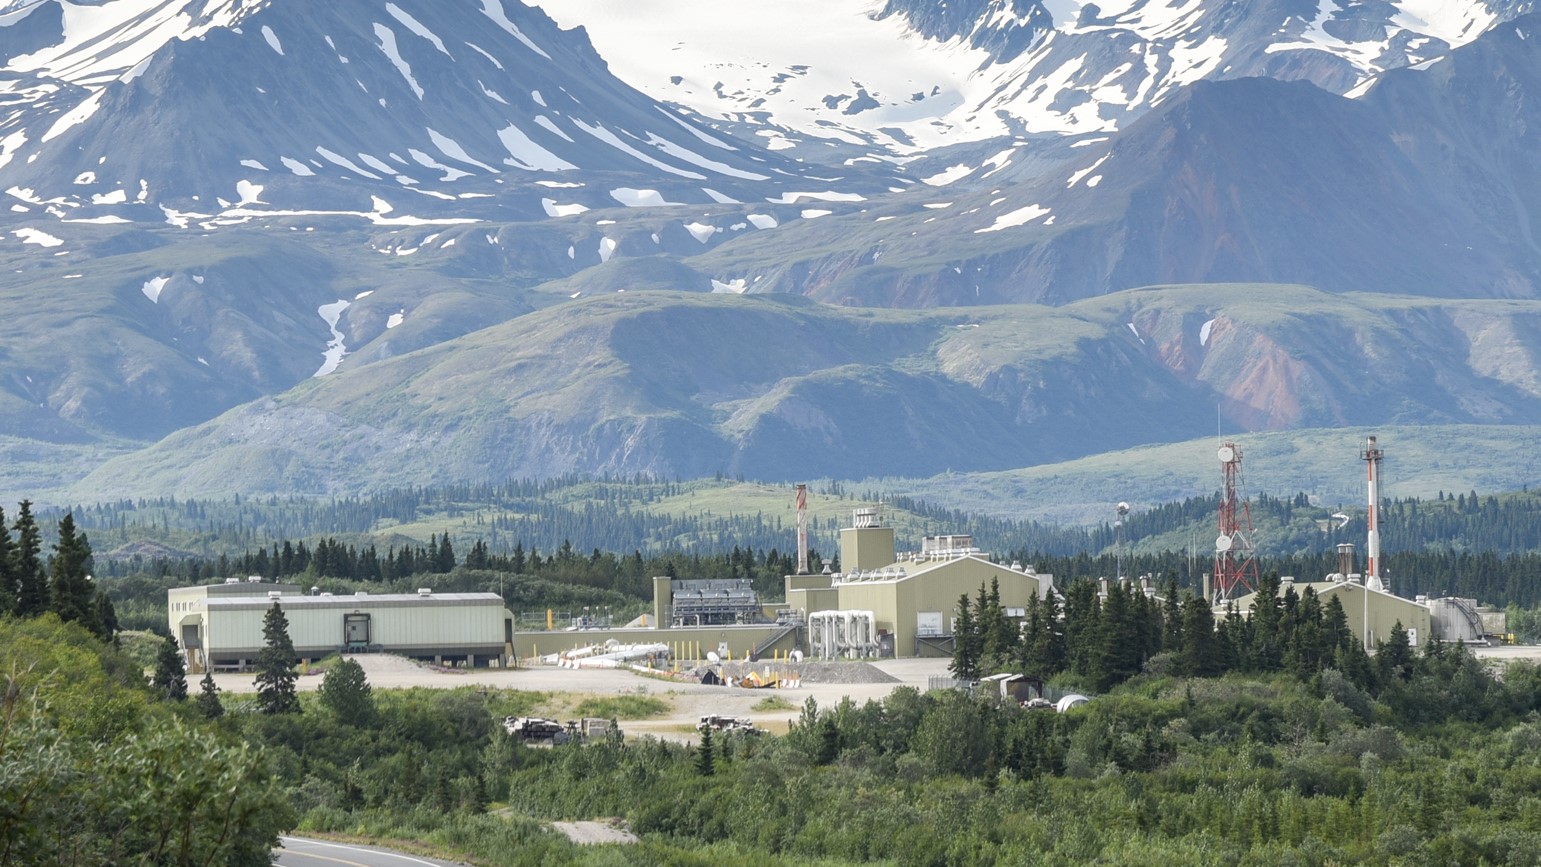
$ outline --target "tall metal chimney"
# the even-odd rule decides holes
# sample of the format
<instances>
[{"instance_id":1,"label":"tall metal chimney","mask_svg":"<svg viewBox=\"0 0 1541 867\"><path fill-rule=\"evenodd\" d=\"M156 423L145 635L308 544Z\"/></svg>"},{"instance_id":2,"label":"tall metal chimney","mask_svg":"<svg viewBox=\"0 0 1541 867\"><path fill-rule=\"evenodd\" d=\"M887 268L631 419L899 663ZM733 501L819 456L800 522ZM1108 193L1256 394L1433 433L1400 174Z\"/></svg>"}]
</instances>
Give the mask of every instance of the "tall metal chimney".
<instances>
[{"instance_id":1,"label":"tall metal chimney","mask_svg":"<svg viewBox=\"0 0 1541 867\"><path fill-rule=\"evenodd\" d=\"M1384 453L1377 445L1377 438L1372 434L1367 440L1366 448L1361 452L1361 458L1366 462L1368 470L1368 503L1367 562L1365 580L1366 587L1375 590L1384 591L1384 585L1380 576L1380 540L1378 524L1378 506L1379 500L1378 483L1379 469Z\"/></svg>"},{"instance_id":2,"label":"tall metal chimney","mask_svg":"<svg viewBox=\"0 0 1541 867\"><path fill-rule=\"evenodd\" d=\"M807 485L799 482L796 486L797 529L797 575L808 575L807 511Z\"/></svg>"}]
</instances>

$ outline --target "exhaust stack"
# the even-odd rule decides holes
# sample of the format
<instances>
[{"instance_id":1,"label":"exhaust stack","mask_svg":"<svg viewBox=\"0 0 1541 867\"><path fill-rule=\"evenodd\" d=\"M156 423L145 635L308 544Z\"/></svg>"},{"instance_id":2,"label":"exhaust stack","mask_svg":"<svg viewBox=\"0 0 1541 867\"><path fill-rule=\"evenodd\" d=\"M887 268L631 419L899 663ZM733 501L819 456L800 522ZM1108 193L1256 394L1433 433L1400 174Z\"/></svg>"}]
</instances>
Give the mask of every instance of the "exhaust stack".
<instances>
[{"instance_id":1,"label":"exhaust stack","mask_svg":"<svg viewBox=\"0 0 1541 867\"><path fill-rule=\"evenodd\" d=\"M1366 448L1361 452L1361 458L1366 462L1368 470L1368 523L1366 556L1367 560L1365 582L1367 588L1380 591L1386 591L1381 576L1380 538L1378 524L1378 505L1379 501L1378 482L1380 465L1384 452L1377 446L1377 438L1372 435L1367 438Z\"/></svg>"},{"instance_id":2,"label":"exhaust stack","mask_svg":"<svg viewBox=\"0 0 1541 867\"><path fill-rule=\"evenodd\" d=\"M797 533L797 575L808 575L807 509L807 484L798 483L796 487Z\"/></svg>"}]
</instances>

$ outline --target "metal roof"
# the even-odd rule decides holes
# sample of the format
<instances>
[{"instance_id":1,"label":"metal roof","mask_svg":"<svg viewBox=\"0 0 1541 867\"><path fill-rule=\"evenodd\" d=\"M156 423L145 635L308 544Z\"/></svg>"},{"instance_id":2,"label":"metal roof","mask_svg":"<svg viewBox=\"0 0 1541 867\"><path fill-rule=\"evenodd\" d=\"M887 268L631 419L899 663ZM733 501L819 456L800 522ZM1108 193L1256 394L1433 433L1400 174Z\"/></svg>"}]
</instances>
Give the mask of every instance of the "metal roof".
<instances>
[{"instance_id":1,"label":"metal roof","mask_svg":"<svg viewBox=\"0 0 1541 867\"><path fill-rule=\"evenodd\" d=\"M1398 596L1388 591L1369 588L1362 583L1351 581L1325 581L1309 582L1295 581L1290 583L1280 583L1278 594L1281 598L1289 588L1293 587L1297 594L1303 594L1306 588L1310 588L1319 598L1334 591L1364 591L1372 597L1377 596L1410 606L1428 609L1426 604ZM1254 604L1257 591L1230 600L1236 604L1239 611L1247 611Z\"/></svg>"},{"instance_id":2,"label":"metal roof","mask_svg":"<svg viewBox=\"0 0 1541 867\"><path fill-rule=\"evenodd\" d=\"M833 586L841 586L897 583L920 577L930 573L946 569L960 562L971 561L991 567L1004 574L1030 578L1037 580L1046 577L1052 580L1053 575L1017 570L993 561L981 553L971 553L951 558L919 561L901 560L881 568L860 573L860 577L851 573L834 576L838 579Z\"/></svg>"},{"instance_id":3,"label":"metal roof","mask_svg":"<svg viewBox=\"0 0 1541 867\"><path fill-rule=\"evenodd\" d=\"M354 609L368 607L451 606L503 604L502 598L496 593L437 593L433 594L375 594L353 595L305 595L257 596L210 598L206 602L208 609L236 609L269 608L275 600L284 608Z\"/></svg>"}]
</instances>

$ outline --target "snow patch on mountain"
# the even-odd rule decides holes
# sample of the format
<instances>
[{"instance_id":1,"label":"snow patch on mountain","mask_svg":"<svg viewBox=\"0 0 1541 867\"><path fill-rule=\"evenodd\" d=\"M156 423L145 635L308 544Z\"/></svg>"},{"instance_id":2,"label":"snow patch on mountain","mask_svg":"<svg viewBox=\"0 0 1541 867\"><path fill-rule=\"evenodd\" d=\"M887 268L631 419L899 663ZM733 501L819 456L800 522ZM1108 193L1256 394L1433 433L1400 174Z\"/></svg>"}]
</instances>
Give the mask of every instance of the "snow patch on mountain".
<instances>
[{"instance_id":1,"label":"snow patch on mountain","mask_svg":"<svg viewBox=\"0 0 1541 867\"><path fill-rule=\"evenodd\" d=\"M796 204L804 199L816 201L837 202L860 202L866 200L861 194L849 193L828 190L816 192L786 192L777 197L767 199L768 202L775 204Z\"/></svg>"},{"instance_id":2,"label":"snow patch on mountain","mask_svg":"<svg viewBox=\"0 0 1541 867\"><path fill-rule=\"evenodd\" d=\"M414 76L410 65L402 56L396 41L394 31L383 24L375 23L373 27L376 36L380 43L378 47L384 52L393 65L406 81L419 100L423 100L425 92Z\"/></svg>"},{"instance_id":3,"label":"snow patch on mountain","mask_svg":"<svg viewBox=\"0 0 1541 867\"><path fill-rule=\"evenodd\" d=\"M326 324L331 334L331 339L326 346L323 363L313 375L314 378L324 376L336 370L346 353L345 337L337 327L342 314L353 303L343 298L334 302L318 307L317 312Z\"/></svg>"},{"instance_id":4,"label":"snow patch on mountain","mask_svg":"<svg viewBox=\"0 0 1541 867\"><path fill-rule=\"evenodd\" d=\"M923 183L934 186L944 186L971 174L976 169L966 164L958 164L948 168L942 172L926 177L921 178Z\"/></svg>"},{"instance_id":5,"label":"snow patch on mountain","mask_svg":"<svg viewBox=\"0 0 1541 867\"><path fill-rule=\"evenodd\" d=\"M708 242L715 233L722 231L720 228L712 226L708 224L698 222L684 223L684 228L699 242L704 244Z\"/></svg>"},{"instance_id":6,"label":"snow patch on mountain","mask_svg":"<svg viewBox=\"0 0 1541 867\"><path fill-rule=\"evenodd\" d=\"M563 171L577 169L574 165L538 144L513 123L497 132L498 138L511 156L503 162L514 167L530 171Z\"/></svg>"},{"instance_id":7,"label":"snow patch on mountain","mask_svg":"<svg viewBox=\"0 0 1541 867\"><path fill-rule=\"evenodd\" d=\"M516 26L509 20L503 7L501 0L483 0L483 13L494 21L498 25L533 51L547 60L552 59L549 54L530 39Z\"/></svg>"},{"instance_id":8,"label":"snow patch on mountain","mask_svg":"<svg viewBox=\"0 0 1541 867\"><path fill-rule=\"evenodd\" d=\"M380 176L361 168L345 157L321 146L316 146L316 152L325 159L333 164L349 170L362 177L378 180ZM388 166L385 170L390 174Z\"/></svg>"},{"instance_id":9,"label":"snow patch on mountain","mask_svg":"<svg viewBox=\"0 0 1541 867\"><path fill-rule=\"evenodd\" d=\"M599 140L655 168L683 177L696 180L705 180L707 176L681 169L663 162L644 153L624 142L615 134L601 124L592 124L573 118L573 122L578 128Z\"/></svg>"},{"instance_id":10,"label":"snow patch on mountain","mask_svg":"<svg viewBox=\"0 0 1541 867\"><path fill-rule=\"evenodd\" d=\"M466 151L457 141L431 128L426 129L435 146L446 156L457 161L480 168L490 173L496 174L497 170L492 167L474 159Z\"/></svg>"},{"instance_id":11,"label":"snow patch on mountain","mask_svg":"<svg viewBox=\"0 0 1541 867\"><path fill-rule=\"evenodd\" d=\"M47 248L62 246L65 241L41 230L29 227L13 230L13 235L21 240L23 244L35 245Z\"/></svg>"},{"instance_id":12,"label":"snow patch on mountain","mask_svg":"<svg viewBox=\"0 0 1541 867\"><path fill-rule=\"evenodd\" d=\"M976 234L1000 231L1004 229L1024 225L1050 213L1050 209L1037 204L1033 204L997 216L990 226L975 230Z\"/></svg>"},{"instance_id":13,"label":"snow patch on mountain","mask_svg":"<svg viewBox=\"0 0 1541 867\"><path fill-rule=\"evenodd\" d=\"M279 161L294 174L303 177L313 176L315 173L311 168L299 160L286 156L281 156Z\"/></svg>"},{"instance_id":14,"label":"snow patch on mountain","mask_svg":"<svg viewBox=\"0 0 1541 867\"><path fill-rule=\"evenodd\" d=\"M684 203L667 201L659 191L650 189L635 189L622 187L610 191L610 196L623 205L631 207L676 206Z\"/></svg>"},{"instance_id":15,"label":"snow patch on mountain","mask_svg":"<svg viewBox=\"0 0 1541 867\"><path fill-rule=\"evenodd\" d=\"M163 291L170 279L168 276L158 276L145 282L141 288L144 295L153 303L158 304L158 300Z\"/></svg>"},{"instance_id":16,"label":"snow patch on mountain","mask_svg":"<svg viewBox=\"0 0 1541 867\"><path fill-rule=\"evenodd\" d=\"M588 207L579 203L559 204L552 198L541 198L542 208L549 217L561 217L577 215L589 211Z\"/></svg>"},{"instance_id":17,"label":"snow patch on mountain","mask_svg":"<svg viewBox=\"0 0 1541 867\"><path fill-rule=\"evenodd\" d=\"M387 3L385 8L389 14L416 35L430 42L440 52L453 59L453 55L447 50L442 40L419 21L394 3Z\"/></svg>"}]
</instances>

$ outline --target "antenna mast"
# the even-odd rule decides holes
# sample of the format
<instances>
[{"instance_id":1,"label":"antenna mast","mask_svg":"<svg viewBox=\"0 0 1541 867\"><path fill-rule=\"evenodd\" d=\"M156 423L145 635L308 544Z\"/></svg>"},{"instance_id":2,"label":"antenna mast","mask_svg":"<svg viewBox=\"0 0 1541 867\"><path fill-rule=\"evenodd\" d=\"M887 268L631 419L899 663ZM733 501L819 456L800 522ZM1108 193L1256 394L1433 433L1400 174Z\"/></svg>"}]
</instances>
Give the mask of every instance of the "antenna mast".
<instances>
[{"instance_id":1,"label":"antenna mast","mask_svg":"<svg viewBox=\"0 0 1541 867\"><path fill-rule=\"evenodd\" d=\"M1254 558L1254 547L1249 537L1252 532L1249 506L1242 492L1242 451L1233 443L1226 443L1217 450L1223 476L1218 525L1219 533L1216 539L1214 569L1215 583L1213 603L1219 604L1238 596L1237 587L1255 592L1257 586L1257 568Z\"/></svg>"}]
</instances>

